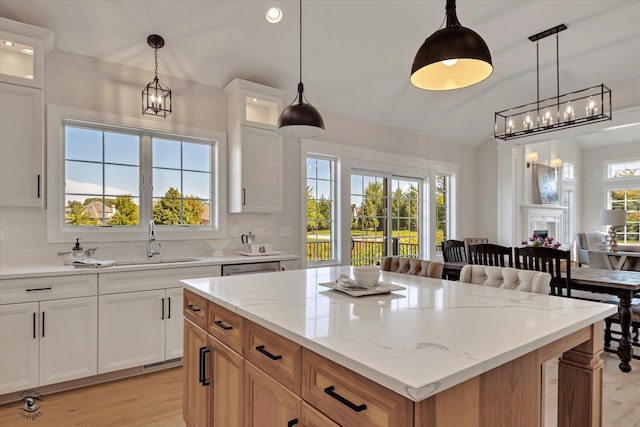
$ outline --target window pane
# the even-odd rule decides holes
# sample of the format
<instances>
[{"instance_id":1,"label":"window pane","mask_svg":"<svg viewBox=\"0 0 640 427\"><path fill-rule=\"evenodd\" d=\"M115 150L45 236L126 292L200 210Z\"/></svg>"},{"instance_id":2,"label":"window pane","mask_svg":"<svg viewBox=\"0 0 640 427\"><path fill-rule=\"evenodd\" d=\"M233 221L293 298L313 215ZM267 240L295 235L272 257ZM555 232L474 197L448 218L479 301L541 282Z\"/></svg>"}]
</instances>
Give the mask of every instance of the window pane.
<instances>
[{"instance_id":1,"label":"window pane","mask_svg":"<svg viewBox=\"0 0 640 427\"><path fill-rule=\"evenodd\" d=\"M172 188L179 192L180 188L180 170L153 169L153 198L162 197L166 195L170 188Z\"/></svg>"},{"instance_id":2,"label":"window pane","mask_svg":"<svg viewBox=\"0 0 640 427\"><path fill-rule=\"evenodd\" d=\"M153 167L158 167L180 169L181 165L181 145L180 141L176 141L156 138L153 138L152 144L153 158Z\"/></svg>"},{"instance_id":3,"label":"window pane","mask_svg":"<svg viewBox=\"0 0 640 427\"><path fill-rule=\"evenodd\" d=\"M209 173L195 172L183 172L183 197L197 197L203 199L209 199L210 191L209 181L210 175Z\"/></svg>"},{"instance_id":4,"label":"window pane","mask_svg":"<svg viewBox=\"0 0 640 427\"><path fill-rule=\"evenodd\" d=\"M97 195L101 195L103 190L102 181L103 183L102 169L102 165L98 163L91 163L72 161L67 161L65 164L65 193L93 194Z\"/></svg>"},{"instance_id":5,"label":"window pane","mask_svg":"<svg viewBox=\"0 0 640 427\"><path fill-rule=\"evenodd\" d=\"M154 222L158 225L181 225L182 206L182 202L178 195L177 190L173 189L169 193L168 191L169 198L154 199L153 206L153 216Z\"/></svg>"},{"instance_id":6,"label":"window pane","mask_svg":"<svg viewBox=\"0 0 640 427\"><path fill-rule=\"evenodd\" d=\"M210 146L205 144L188 143L184 142L182 145L183 165L184 169L197 171L210 172Z\"/></svg>"},{"instance_id":7,"label":"window pane","mask_svg":"<svg viewBox=\"0 0 640 427\"><path fill-rule=\"evenodd\" d=\"M139 198L133 197L121 196L114 199L111 211L106 213L105 218L107 225L135 225L139 224Z\"/></svg>"},{"instance_id":8,"label":"window pane","mask_svg":"<svg viewBox=\"0 0 640 427\"><path fill-rule=\"evenodd\" d=\"M318 160L317 163L317 177L320 179L329 180L331 177L331 173L330 166L331 162L327 160Z\"/></svg>"},{"instance_id":9,"label":"window pane","mask_svg":"<svg viewBox=\"0 0 640 427\"><path fill-rule=\"evenodd\" d=\"M65 126L65 158L67 159L102 162L102 131Z\"/></svg>"},{"instance_id":10,"label":"window pane","mask_svg":"<svg viewBox=\"0 0 640 427\"><path fill-rule=\"evenodd\" d=\"M329 181L319 181L321 180L317 181L317 193L316 197L319 199L321 198L330 199L331 197L331 182Z\"/></svg>"},{"instance_id":11,"label":"window pane","mask_svg":"<svg viewBox=\"0 0 640 427\"><path fill-rule=\"evenodd\" d=\"M137 196L139 193L139 170L137 167L127 166L105 165L105 194L113 196L124 195Z\"/></svg>"},{"instance_id":12,"label":"window pane","mask_svg":"<svg viewBox=\"0 0 640 427\"><path fill-rule=\"evenodd\" d=\"M113 163L127 165L139 165L139 137L136 135L131 135L116 133L105 132L105 163Z\"/></svg>"}]
</instances>

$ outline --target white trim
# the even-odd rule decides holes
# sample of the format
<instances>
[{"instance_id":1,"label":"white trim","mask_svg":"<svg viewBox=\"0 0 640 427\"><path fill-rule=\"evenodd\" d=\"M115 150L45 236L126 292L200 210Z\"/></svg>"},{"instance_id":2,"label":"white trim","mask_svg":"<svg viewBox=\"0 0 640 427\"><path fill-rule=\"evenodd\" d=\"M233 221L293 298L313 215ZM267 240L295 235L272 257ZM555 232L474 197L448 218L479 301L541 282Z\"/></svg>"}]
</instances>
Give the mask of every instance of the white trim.
<instances>
[{"instance_id":1,"label":"white trim","mask_svg":"<svg viewBox=\"0 0 640 427\"><path fill-rule=\"evenodd\" d=\"M111 126L121 129L129 128L138 132L149 132L171 136L212 141L212 171L211 178L212 198L211 202L216 208L211 211L211 226L185 227L162 227L161 240L205 239L226 237L226 171L227 167L226 144L226 136L225 132L188 127L148 118L137 118L69 108L48 104L47 110L47 242L69 242L79 235L86 241L98 242L117 241L143 241L147 239L147 231L145 221L150 218L149 209L144 207L141 193L140 224L123 229L99 227L89 227L81 229L71 229L63 227L62 209L64 186L64 178L62 165L64 149L63 121L93 122L100 126ZM143 185L148 185L150 177L146 175L142 176Z\"/></svg>"}]
</instances>

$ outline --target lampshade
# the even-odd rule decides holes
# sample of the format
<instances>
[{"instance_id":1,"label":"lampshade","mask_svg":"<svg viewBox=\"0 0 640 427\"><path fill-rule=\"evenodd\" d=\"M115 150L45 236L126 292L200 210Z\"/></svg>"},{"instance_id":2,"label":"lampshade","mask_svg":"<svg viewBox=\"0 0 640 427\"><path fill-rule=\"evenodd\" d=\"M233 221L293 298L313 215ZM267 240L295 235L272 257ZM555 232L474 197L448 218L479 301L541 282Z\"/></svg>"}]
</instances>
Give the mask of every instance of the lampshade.
<instances>
[{"instance_id":1,"label":"lampshade","mask_svg":"<svg viewBox=\"0 0 640 427\"><path fill-rule=\"evenodd\" d=\"M323 120L317 109L307 102L303 94L304 90L304 86L302 82L302 0L299 3L300 12L299 43L299 60L300 80L298 86L298 92L295 100L287 107L282 112L278 120L277 131L279 134L287 137L315 137L325 134L325 129Z\"/></svg>"},{"instance_id":2,"label":"lampshade","mask_svg":"<svg viewBox=\"0 0 640 427\"><path fill-rule=\"evenodd\" d=\"M418 51L414 59L410 80L413 85L419 88L429 90L448 90L462 88L478 83L491 75L493 70L491 55L487 45L480 35L468 28L462 26L457 18L455 0L447 0L446 7L446 26L428 37Z\"/></svg>"},{"instance_id":3,"label":"lampshade","mask_svg":"<svg viewBox=\"0 0 640 427\"><path fill-rule=\"evenodd\" d=\"M618 209L601 209L600 216L599 225L621 226L626 225L626 210Z\"/></svg>"}]
</instances>

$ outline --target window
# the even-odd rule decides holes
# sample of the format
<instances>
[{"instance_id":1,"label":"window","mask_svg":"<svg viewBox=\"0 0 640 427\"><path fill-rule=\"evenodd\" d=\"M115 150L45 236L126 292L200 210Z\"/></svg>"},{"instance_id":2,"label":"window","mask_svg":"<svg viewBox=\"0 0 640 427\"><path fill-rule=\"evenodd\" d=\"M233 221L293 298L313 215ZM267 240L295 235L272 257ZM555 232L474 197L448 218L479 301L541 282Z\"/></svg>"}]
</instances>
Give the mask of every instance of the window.
<instances>
[{"instance_id":1,"label":"window","mask_svg":"<svg viewBox=\"0 0 640 427\"><path fill-rule=\"evenodd\" d=\"M306 195L306 244L307 260L309 264L314 265L335 261L336 240L335 189L335 160L328 158L311 156L306 159L307 174Z\"/></svg>"},{"instance_id":2,"label":"window","mask_svg":"<svg viewBox=\"0 0 640 427\"><path fill-rule=\"evenodd\" d=\"M442 252L442 245L444 241L449 239L449 229L450 217L449 213L450 205L450 177L447 175L441 175L437 174L435 180L435 215L436 235L435 248L436 252Z\"/></svg>"},{"instance_id":3,"label":"window","mask_svg":"<svg viewBox=\"0 0 640 427\"><path fill-rule=\"evenodd\" d=\"M568 244L573 242L574 230L573 231L574 223L574 207L575 209L574 197L575 191L572 189L565 189L562 193L562 206L566 208L562 215L562 230L561 243Z\"/></svg>"},{"instance_id":4,"label":"window","mask_svg":"<svg viewBox=\"0 0 640 427\"><path fill-rule=\"evenodd\" d=\"M610 179L617 178L640 177L640 161L637 160L635 161L612 162L607 164L607 178Z\"/></svg>"},{"instance_id":5,"label":"window","mask_svg":"<svg viewBox=\"0 0 640 427\"><path fill-rule=\"evenodd\" d=\"M184 127L147 118L133 118L78 110L50 105L47 110L47 139L48 143L47 170L47 238L49 242L71 242L78 237L95 242L116 241L139 241L145 237L149 222L152 218L158 226L159 238L165 240L223 238L225 221L226 197L226 150L224 133Z\"/></svg>"},{"instance_id":6,"label":"window","mask_svg":"<svg viewBox=\"0 0 640 427\"><path fill-rule=\"evenodd\" d=\"M627 211L627 222L625 227L617 227L617 238L619 243L640 243L640 188L635 189L615 189L609 191L609 205L611 209L623 209Z\"/></svg>"},{"instance_id":7,"label":"window","mask_svg":"<svg viewBox=\"0 0 640 427\"><path fill-rule=\"evenodd\" d=\"M563 180L569 181L573 181L575 179L574 172L574 164L566 161L562 164L562 176Z\"/></svg>"}]
</instances>

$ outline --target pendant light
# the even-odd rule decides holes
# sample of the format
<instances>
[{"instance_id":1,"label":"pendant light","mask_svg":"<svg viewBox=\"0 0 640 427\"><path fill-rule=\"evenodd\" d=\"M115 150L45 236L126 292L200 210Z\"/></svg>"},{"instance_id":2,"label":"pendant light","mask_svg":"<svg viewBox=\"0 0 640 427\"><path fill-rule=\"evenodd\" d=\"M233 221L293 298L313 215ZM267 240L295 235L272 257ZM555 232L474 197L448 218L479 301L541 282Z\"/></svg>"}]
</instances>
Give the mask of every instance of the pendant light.
<instances>
[{"instance_id":1,"label":"pendant light","mask_svg":"<svg viewBox=\"0 0 640 427\"><path fill-rule=\"evenodd\" d=\"M439 91L463 88L477 83L492 75L493 69L491 55L487 45L483 39L474 31L461 25L457 17L455 0L446 0L446 24L444 28L437 31L427 38L417 53L413 63L410 80L413 85L422 89Z\"/></svg>"},{"instance_id":2,"label":"pendant light","mask_svg":"<svg viewBox=\"0 0 640 427\"><path fill-rule=\"evenodd\" d=\"M293 102L283 110L278 120L278 125L277 132L281 135L288 137L314 137L324 135L325 131L323 119L317 109L307 102L303 94L304 88L302 81L302 0L299 3L300 10L299 47L299 66L300 78L297 95Z\"/></svg>"},{"instance_id":3,"label":"pendant light","mask_svg":"<svg viewBox=\"0 0 640 427\"><path fill-rule=\"evenodd\" d=\"M142 114L161 116L165 118L172 112L172 105L171 100L172 94L171 89L161 83L158 78L158 49L162 48L165 43L163 37L153 34L148 36L147 41L148 45L154 49L155 63L155 73L153 81L147 84L142 93Z\"/></svg>"}]
</instances>

